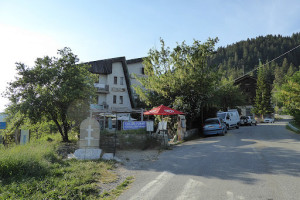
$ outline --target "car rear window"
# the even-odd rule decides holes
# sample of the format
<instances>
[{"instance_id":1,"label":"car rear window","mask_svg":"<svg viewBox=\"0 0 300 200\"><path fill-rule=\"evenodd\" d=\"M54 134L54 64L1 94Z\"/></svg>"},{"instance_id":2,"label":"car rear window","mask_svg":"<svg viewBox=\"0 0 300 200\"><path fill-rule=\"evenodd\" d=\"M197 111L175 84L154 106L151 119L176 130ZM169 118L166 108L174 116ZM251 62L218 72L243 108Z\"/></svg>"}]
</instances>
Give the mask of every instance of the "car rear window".
<instances>
[{"instance_id":1,"label":"car rear window","mask_svg":"<svg viewBox=\"0 0 300 200\"><path fill-rule=\"evenodd\" d=\"M209 119L205 121L205 124L219 124L219 121L216 119Z\"/></svg>"}]
</instances>

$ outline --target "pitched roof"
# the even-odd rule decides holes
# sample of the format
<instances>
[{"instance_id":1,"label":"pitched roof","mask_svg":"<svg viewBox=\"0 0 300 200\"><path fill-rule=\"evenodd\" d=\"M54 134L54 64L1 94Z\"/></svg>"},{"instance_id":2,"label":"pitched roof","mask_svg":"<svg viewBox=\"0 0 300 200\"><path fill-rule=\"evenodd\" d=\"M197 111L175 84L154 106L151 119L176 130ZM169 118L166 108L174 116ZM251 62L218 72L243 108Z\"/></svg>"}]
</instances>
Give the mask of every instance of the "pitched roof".
<instances>
[{"instance_id":1,"label":"pitched roof","mask_svg":"<svg viewBox=\"0 0 300 200\"><path fill-rule=\"evenodd\" d=\"M116 57L118 58L113 58L101 60L88 62L86 64L92 65L89 71L92 73L99 74L106 74L104 75L111 74L112 72L112 63L117 62L125 62L125 57Z\"/></svg>"},{"instance_id":2,"label":"pitched roof","mask_svg":"<svg viewBox=\"0 0 300 200\"><path fill-rule=\"evenodd\" d=\"M258 80L254 77L247 74L234 80L234 84L238 84L244 80L247 79L251 79L256 81Z\"/></svg>"},{"instance_id":3,"label":"pitched roof","mask_svg":"<svg viewBox=\"0 0 300 200\"><path fill-rule=\"evenodd\" d=\"M132 64L136 63L143 62L144 57L140 58L131 59L126 61L127 63L128 64Z\"/></svg>"},{"instance_id":4,"label":"pitched roof","mask_svg":"<svg viewBox=\"0 0 300 200\"><path fill-rule=\"evenodd\" d=\"M92 73L97 74L101 74L105 75L112 74L112 64L116 62L120 62L122 63L122 67L124 74L130 101L132 109L133 108L135 107L134 100L131 89L131 83L130 81L128 69L126 59L125 57L117 57L115 58L105 59L103 60L93 61L85 63L91 65L91 68L88 70Z\"/></svg>"}]
</instances>

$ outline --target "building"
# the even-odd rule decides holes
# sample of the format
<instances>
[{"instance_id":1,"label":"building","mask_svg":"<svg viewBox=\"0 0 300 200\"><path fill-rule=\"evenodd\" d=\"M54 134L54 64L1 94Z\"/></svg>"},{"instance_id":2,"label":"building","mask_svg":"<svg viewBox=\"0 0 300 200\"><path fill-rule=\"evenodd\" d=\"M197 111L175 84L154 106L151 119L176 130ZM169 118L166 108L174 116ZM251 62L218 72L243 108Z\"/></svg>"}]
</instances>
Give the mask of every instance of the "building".
<instances>
[{"instance_id":1,"label":"building","mask_svg":"<svg viewBox=\"0 0 300 200\"><path fill-rule=\"evenodd\" d=\"M254 105L254 102L256 94L257 80L256 78L249 75L245 75L235 80L234 85L239 85L240 88L244 95L245 95L246 99L246 104L249 105Z\"/></svg>"},{"instance_id":2,"label":"building","mask_svg":"<svg viewBox=\"0 0 300 200\"><path fill-rule=\"evenodd\" d=\"M91 64L90 72L98 75L98 81L94 84L97 89L97 107L104 111L111 112L123 110L129 111L136 107L136 101L137 97L132 86L139 83L135 78L135 74L138 76L142 76L144 71L143 72L142 58L128 60L124 57L118 57L114 58L89 62L87 64Z\"/></svg>"}]
</instances>

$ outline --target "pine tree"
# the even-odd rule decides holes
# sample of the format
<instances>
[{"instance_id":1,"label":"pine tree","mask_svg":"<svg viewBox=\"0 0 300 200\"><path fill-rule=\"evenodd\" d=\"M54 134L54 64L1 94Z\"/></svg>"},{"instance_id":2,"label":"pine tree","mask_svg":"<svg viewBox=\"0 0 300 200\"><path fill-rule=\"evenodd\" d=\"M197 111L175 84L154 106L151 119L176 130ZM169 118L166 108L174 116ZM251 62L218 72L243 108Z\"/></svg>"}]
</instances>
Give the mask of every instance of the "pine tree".
<instances>
[{"instance_id":1,"label":"pine tree","mask_svg":"<svg viewBox=\"0 0 300 200\"><path fill-rule=\"evenodd\" d=\"M259 65L258 74L257 85L255 102L254 109L254 113L260 115L262 117L267 114L271 114L274 110L272 106L271 99L272 96L271 93L272 88L271 88L270 71L268 68L262 66L261 61Z\"/></svg>"}]
</instances>

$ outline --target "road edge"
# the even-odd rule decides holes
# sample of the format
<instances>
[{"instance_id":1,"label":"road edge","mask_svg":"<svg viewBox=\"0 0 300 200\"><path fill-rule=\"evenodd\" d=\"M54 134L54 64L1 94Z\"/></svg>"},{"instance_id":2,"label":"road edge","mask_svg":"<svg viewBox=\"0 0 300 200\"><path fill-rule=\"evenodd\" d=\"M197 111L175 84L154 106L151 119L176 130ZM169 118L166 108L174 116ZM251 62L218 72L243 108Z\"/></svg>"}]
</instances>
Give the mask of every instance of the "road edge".
<instances>
[{"instance_id":1,"label":"road edge","mask_svg":"<svg viewBox=\"0 0 300 200\"><path fill-rule=\"evenodd\" d=\"M289 122L288 123L288 127L295 131L296 132L298 132L299 134L300 130L299 129L295 127Z\"/></svg>"}]
</instances>

